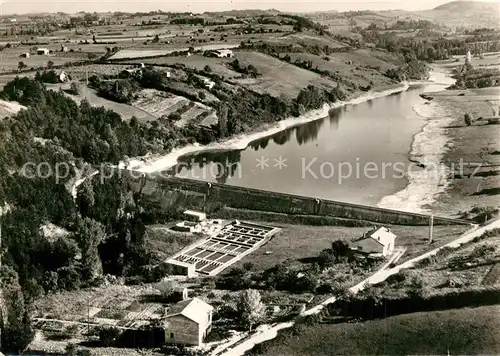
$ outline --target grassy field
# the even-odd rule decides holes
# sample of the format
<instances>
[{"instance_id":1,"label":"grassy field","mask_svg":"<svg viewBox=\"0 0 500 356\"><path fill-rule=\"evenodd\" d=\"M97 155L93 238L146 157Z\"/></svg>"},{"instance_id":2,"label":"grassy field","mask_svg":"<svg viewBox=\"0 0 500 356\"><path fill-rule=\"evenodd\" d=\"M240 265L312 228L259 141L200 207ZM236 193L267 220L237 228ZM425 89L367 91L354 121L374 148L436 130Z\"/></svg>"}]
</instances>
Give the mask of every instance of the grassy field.
<instances>
[{"instance_id":1,"label":"grassy field","mask_svg":"<svg viewBox=\"0 0 500 356\"><path fill-rule=\"evenodd\" d=\"M384 319L352 324L322 324L301 328L299 332L300 337L287 333L270 342L265 346L266 350L261 354L266 356L351 355L365 355L369 354L388 355L415 354L496 354L500 353L500 336L498 332L500 325L500 305L483 307L458 309L444 311L416 313L391 317ZM258 354L249 352L250 355Z\"/></svg>"},{"instance_id":2,"label":"grassy field","mask_svg":"<svg viewBox=\"0 0 500 356\"><path fill-rule=\"evenodd\" d=\"M288 261L292 263L299 263L317 257L322 250L330 247L333 241L338 239L349 241L362 236L369 228L358 227L354 228L326 226L314 226L278 224L271 224L282 228L281 232L275 236L265 245L238 263L241 267L244 262L252 262L257 270L262 270L272 267L278 263ZM402 260L406 259L437 247L456 238L468 228L464 226L434 226L434 242L431 246L427 243L428 237L428 228L424 227L396 226L389 226L397 236L396 246L403 246L407 248Z\"/></svg>"},{"instance_id":3,"label":"grassy field","mask_svg":"<svg viewBox=\"0 0 500 356\"><path fill-rule=\"evenodd\" d=\"M143 63L153 65L165 65L184 64L186 67L199 70L203 70L207 64L211 68L212 72L228 79L241 76L242 75L232 70L225 65L233 59L221 58L216 58L206 57L196 54L189 57L181 56L165 57L151 58L139 60L130 60L134 63Z\"/></svg>"},{"instance_id":4,"label":"grassy field","mask_svg":"<svg viewBox=\"0 0 500 356\"><path fill-rule=\"evenodd\" d=\"M326 70L333 74L338 75L344 81L350 81L361 86L368 86L371 82L376 86L390 85L393 81L382 74L389 69L397 67L396 63L394 63L394 59L389 60L386 55L381 51L361 49L362 50L351 51L347 53L338 53L328 56L328 59L311 54L303 53L288 53L293 62L297 60L306 61L312 61L313 67L317 67L322 70ZM283 57L285 54L281 54Z\"/></svg>"},{"instance_id":5,"label":"grassy field","mask_svg":"<svg viewBox=\"0 0 500 356\"><path fill-rule=\"evenodd\" d=\"M147 235L146 244L149 250L155 254L156 260L160 261L164 260L191 244L200 239L200 236L186 233L173 232L170 228L164 225L151 225L147 227Z\"/></svg>"},{"instance_id":6,"label":"grassy field","mask_svg":"<svg viewBox=\"0 0 500 356\"><path fill-rule=\"evenodd\" d=\"M278 97L282 95L292 98L296 97L300 90L312 84L329 88L334 87L336 83L315 73L295 66L270 56L261 53L244 51L235 52L235 56L239 61L241 65L247 66L250 64L254 65L262 75L256 78L238 79L234 81L247 88L260 93L267 93Z\"/></svg>"},{"instance_id":7,"label":"grassy field","mask_svg":"<svg viewBox=\"0 0 500 356\"><path fill-rule=\"evenodd\" d=\"M88 100L92 106L101 106L114 111L121 115L123 120L130 120L134 115L140 122L152 121L156 119L154 116L143 110L126 104L116 102L100 97L91 89L83 85L79 85L80 91L79 95L66 94L72 99L78 103L84 99ZM47 85L47 87L57 90L61 87L65 89L70 89L68 84L56 85Z\"/></svg>"}]
</instances>

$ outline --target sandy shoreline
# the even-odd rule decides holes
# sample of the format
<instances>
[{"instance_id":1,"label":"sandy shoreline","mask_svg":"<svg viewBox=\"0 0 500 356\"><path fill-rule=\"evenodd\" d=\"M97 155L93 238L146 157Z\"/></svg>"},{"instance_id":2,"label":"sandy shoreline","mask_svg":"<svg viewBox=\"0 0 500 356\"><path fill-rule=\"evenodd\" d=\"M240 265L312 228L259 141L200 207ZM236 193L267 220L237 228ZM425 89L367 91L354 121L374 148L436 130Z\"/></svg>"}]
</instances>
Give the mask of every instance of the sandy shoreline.
<instances>
[{"instance_id":1,"label":"sandy shoreline","mask_svg":"<svg viewBox=\"0 0 500 356\"><path fill-rule=\"evenodd\" d=\"M329 110L348 105L354 105L403 91L407 90L412 83L402 83L386 90L364 93L352 99L324 105L321 109L311 111L297 118L291 117L283 120L272 126L260 130L235 137L222 142L215 142L207 145L193 144L178 148L163 156L153 155L133 158L128 161L127 169L145 173L152 173L168 169L177 164L179 158L185 155L197 153L204 151L229 150L243 150L252 142L264 137L270 136L286 129L299 125L324 118L328 115ZM119 168L125 168L124 161L119 164Z\"/></svg>"},{"instance_id":2,"label":"sandy shoreline","mask_svg":"<svg viewBox=\"0 0 500 356\"><path fill-rule=\"evenodd\" d=\"M406 187L400 191L381 199L377 205L381 207L420 213L428 213L432 211L431 207L436 201L439 195L446 191L449 185L450 170L442 163L449 141L445 128L453 122L453 118L435 101L419 104L412 108L415 113L427 121L419 132L415 133L408 155L411 164L406 175L408 183ZM431 82L435 84L451 85L454 81L444 68L435 67L431 75Z\"/></svg>"}]
</instances>

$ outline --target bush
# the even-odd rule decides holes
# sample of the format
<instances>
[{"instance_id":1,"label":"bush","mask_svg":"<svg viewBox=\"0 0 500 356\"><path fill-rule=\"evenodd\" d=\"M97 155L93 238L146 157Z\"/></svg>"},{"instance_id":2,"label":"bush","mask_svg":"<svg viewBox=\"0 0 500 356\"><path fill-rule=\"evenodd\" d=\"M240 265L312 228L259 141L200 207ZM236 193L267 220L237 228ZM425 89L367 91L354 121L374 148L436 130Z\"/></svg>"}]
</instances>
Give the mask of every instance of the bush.
<instances>
[{"instance_id":1,"label":"bush","mask_svg":"<svg viewBox=\"0 0 500 356\"><path fill-rule=\"evenodd\" d=\"M114 345L117 339L120 335L121 333L119 329L115 327L100 327L98 330L99 340L102 345L102 346L107 347Z\"/></svg>"}]
</instances>

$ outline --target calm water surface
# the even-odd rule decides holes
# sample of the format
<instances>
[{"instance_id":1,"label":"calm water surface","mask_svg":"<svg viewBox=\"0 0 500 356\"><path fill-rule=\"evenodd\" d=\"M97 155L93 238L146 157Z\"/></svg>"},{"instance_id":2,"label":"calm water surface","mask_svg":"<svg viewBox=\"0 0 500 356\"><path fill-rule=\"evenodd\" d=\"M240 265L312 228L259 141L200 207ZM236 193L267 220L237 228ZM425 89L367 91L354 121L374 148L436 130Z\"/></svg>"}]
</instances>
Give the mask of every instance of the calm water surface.
<instances>
[{"instance_id":1,"label":"calm water surface","mask_svg":"<svg viewBox=\"0 0 500 356\"><path fill-rule=\"evenodd\" d=\"M414 135L419 132L425 123L425 119L417 115L414 110L418 105L425 105L425 101L419 97L419 93L445 89L443 85L427 85L413 86L407 91L332 110L326 118L291 128L271 136L252 142L246 149L220 152L207 152L181 157L178 164L171 173L177 176L227 184L369 205L376 205L382 197L393 194L406 186L407 181L403 173L410 169L420 169L409 162L408 155Z\"/></svg>"}]
</instances>

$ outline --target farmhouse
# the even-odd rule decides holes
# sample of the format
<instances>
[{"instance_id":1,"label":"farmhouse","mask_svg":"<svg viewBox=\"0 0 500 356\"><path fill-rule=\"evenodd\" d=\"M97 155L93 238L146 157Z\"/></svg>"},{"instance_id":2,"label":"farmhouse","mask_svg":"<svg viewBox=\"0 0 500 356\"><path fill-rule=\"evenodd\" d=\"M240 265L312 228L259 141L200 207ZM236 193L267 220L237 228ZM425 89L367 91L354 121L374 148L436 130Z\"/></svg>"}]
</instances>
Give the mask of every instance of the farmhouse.
<instances>
[{"instance_id":1,"label":"farmhouse","mask_svg":"<svg viewBox=\"0 0 500 356\"><path fill-rule=\"evenodd\" d=\"M201 300L196 298L187 299L178 303L171 307L167 314L164 324L165 338L166 343L175 344L198 346L202 344L204 339L210 331L212 323L212 317L213 307Z\"/></svg>"},{"instance_id":2,"label":"farmhouse","mask_svg":"<svg viewBox=\"0 0 500 356\"><path fill-rule=\"evenodd\" d=\"M395 241L396 235L389 229L385 227L380 227L379 229L375 228L372 230L365 233L363 237L355 241L351 246L351 250L359 254L369 257L385 257L391 255L394 250Z\"/></svg>"},{"instance_id":3,"label":"farmhouse","mask_svg":"<svg viewBox=\"0 0 500 356\"><path fill-rule=\"evenodd\" d=\"M208 55L210 57L227 58L231 58L235 55L234 54L232 50L223 49L220 49L218 50L214 50L209 52Z\"/></svg>"},{"instance_id":4,"label":"farmhouse","mask_svg":"<svg viewBox=\"0 0 500 356\"><path fill-rule=\"evenodd\" d=\"M40 55L48 55L50 52L50 50L46 48L38 48L37 50L37 54Z\"/></svg>"},{"instance_id":5,"label":"farmhouse","mask_svg":"<svg viewBox=\"0 0 500 356\"><path fill-rule=\"evenodd\" d=\"M28 52L24 53L23 52L20 56L24 58L30 58L30 53Z\"/></svg>"}]
</instances>

